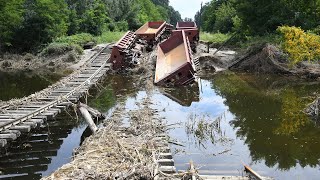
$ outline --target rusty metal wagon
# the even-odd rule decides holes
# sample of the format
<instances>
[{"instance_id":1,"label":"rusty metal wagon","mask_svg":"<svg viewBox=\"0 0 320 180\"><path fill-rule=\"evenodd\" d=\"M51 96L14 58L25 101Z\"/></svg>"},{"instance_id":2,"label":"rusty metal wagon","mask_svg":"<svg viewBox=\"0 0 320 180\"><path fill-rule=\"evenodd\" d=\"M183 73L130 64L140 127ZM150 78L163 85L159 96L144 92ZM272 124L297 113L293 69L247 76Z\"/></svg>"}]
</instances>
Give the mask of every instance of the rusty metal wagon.
<instances>
[{"instance_id":1,"label":"rusty metal wagon","mask_svg":"<svg viewBox=\"0 0 320 180\"><path fill-rule=\"evenodd\" d=\"M176 25L176 29L178 30L174 31L173 32L173 33L177 33L175 32L177 31L184 30L189 39L191 46L192 50L195 52L197 44L199 41L199 30L195 22L178 22Z\"/></svg>"},{"instance_id":2,"label":"rusty metal wagon","mask_svg":"<svg viewBox=\"0 0 320 180\"><path fill-rule=\"evenodd\" d=\"M166 22L162 21L157 21L159 22L148 22L138 29L135 33L139 39L144 40L145 40L150 47L153 47L156 43L161 41L161 37L165 31L167 26L168 28L169 26Z\"/></svg>"},{"instance_id":3,"label":"rusty metal wagon","mask_svg":"<svg viewBox=\"0 0 320 180\"><path fill-rule=\"evenodd\" d=\"M132 52L132 48L134 48L137 38L135 34L133 32L129 31L113 46L112 52L110 58L110 63L112 63L112 66L114 70L120 69L128 66L133 63L133 59L136 55L136 54L133 50Z\"/></svg>"},{"instance_id":4,"label":"rusty metal wagon","mask_svg":"<svg viewBox=\"0 0 320 180\"><path fill-rule=\"evenodd\" d=\"M178 31L164 42L158 45L157 56L156 69L155 73L154 82L156 85L167 86L173 86L186 85L193 82L195 79L195 75L196 68L193 61L189 42L187 37L184 31Z\"/></svg>"}]
</instances>

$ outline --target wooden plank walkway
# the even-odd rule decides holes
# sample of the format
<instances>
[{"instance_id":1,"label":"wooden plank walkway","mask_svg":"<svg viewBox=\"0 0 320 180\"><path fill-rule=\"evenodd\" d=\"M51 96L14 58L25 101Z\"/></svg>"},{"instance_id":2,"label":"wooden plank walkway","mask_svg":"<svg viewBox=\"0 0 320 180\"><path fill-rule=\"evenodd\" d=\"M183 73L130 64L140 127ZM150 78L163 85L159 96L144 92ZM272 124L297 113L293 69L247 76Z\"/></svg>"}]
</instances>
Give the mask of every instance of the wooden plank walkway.
<instances>
[{"instance_id":1,"label":"wooden plank walkway","mask_svg":"<svg viewBox=\"0 0 320 180\"><path fill-rule=\"evenodd\" d=\"M107 62L111 54L105 52L109 46L106 46L87 61L85 65L78 71L59 81L57 86L53 87L40 98L30 98L30 100L24 103L14 106L9 104L1 107L0 110L0 149L6 146L8 142L15 140L23 133L31 131L31 129L41 125L46 120L54 117L73 103L78 102L81 97L94 85L98 83L111 67Z\"/></svg>"}]
</instances>

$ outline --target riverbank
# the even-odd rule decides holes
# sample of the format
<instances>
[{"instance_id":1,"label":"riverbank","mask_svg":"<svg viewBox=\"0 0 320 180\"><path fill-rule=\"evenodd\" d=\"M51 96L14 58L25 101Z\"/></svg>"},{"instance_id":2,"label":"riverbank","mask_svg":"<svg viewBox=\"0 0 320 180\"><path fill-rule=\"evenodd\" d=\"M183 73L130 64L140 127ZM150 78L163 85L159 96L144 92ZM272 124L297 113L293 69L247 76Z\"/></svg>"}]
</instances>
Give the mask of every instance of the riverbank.
<instances>
[{"instance_id":1,"label":"riverbank","mask_svg":"<svg viewBox=\"0 0 320 180\"><path fill-rule=\"evenodd\" d=\"M73 63L65 64L63 63L58 65L58 63L56 68L60 67L60 69L57 69L57 72L51 70L50 68L46 67L46 63L39 66L32 66L33 69L31 69L28 71L30 74L34 73L40 75L40 76L44 74L55 74L56 76L63 77L55 83L54 83L50 85L46 88L42 90L29 95L22 98L14 98L8 101L0 101L0 110L5 108L8 106L14 106L17 104L27 103L33 99L40 98L46 96L48 92L49 92L56 87L64 84L64 82L68 81L68 78L72 77L72 74L74 74L78 73L78 69L83 66L90 61L90 59L96 55L100 50L106 46L111 46L108 44L101 44L92 49L88 50L86 50L79 61ZM15 68L13 68L9 70L9 72L14 73L21 71L21 69L18 69L22 66L18 66ZM19 64L24 63L22 59L21 61L14 62L14 63ZM58 57L57 62L61 62L61 58L59 59Z\"/></svg>"},{"instance_id":2,"label":"riverbank","mask_svg":"<svg viewBox=\"0 0 320 180\"><path fill-rule=\"evenodd\" d=\"M44 74L53 73L63 75L67 75L76 70L81 66L100 49L107 44L103 44L97 46L92 49L88 49L83 51L82 55L75 54L75 52L71 51L66 53L62 55L42 56L36 56L28 53L24 55L10 54L4 54L0 59L0 71L13 73L21 71L30 72L30 73L35 72L39 74Z\"/></svg>"},{"instance_id":3,"label":"riverbank","mask_svg":"<svg viewBox=\"0 0 320 180\"><path fill-rule=\"evenodd\" d=\"M232 135L222 133L224 127L229 127L232 121L234 126L244 128L249 127L260 130L246 133L257 133L252 137L259 137L261 129L265 128L271 122L275 122L270 129L275 130L278 135L272 139L272 145L278 144L279 134L283 138L287 138L289 143L291 134L305 140L304 133L296 135L299 130L306 128L317 132L317 128L312 126L312 121L306 117L298 118L305 101L309 102L312 93L317 91L311 88L313 83L307 83L298 89L294 89L295 85L287 82L293 82L294 78L276 79L282 75L276 75L272 78L257 74L247 75L224 72L207 75L211 70L202 72L201 90L191 87L162 89L154 86L153 81L154 63L156 59L155 52L141 56L141 65L134 69L116 74L131 82L126 87L123 82L112 77L108 84L113 87L115 93L112 97L128 99L129 103L124 104L120 103L111 114L112 114L101 127L102 131L95 135L91 136L79 150L79 154L75 154L76 160L65 166L48 178L66 178L74 175L86 178L103 176L112 170L113 165L105 171L100 167L95 174L95 163L106 163L97 157L101 155L111 161L105 152L101 154L99 148L106 151L102 146L113 146L104 140L105 138L114 144L118 142L109 139L111 135L121 143L130 144L125 148L133 157L124 158L125 164L129 163L128 169L134 167L143 169L133 174L135 176L151 175L151 171L147 168L152 166L140 166L139 161L132 163L138 153L132 151L133 144L138 147L147 145L145 141L135 134L140 130L126 132L131 124L132 116L134 121L138 115L131 115L147 108L152 113L145 116L150 119L160 119L163 127L169 131L170 138L176 143L184 146L172 145L174 154L179 154L174 156L178 161L176 167L180 170L186 170L190 156L201 167L207 164L210 171L202 168L201 174L212 172L220 173L225 172L238 175L236 169L241 169L242 165L237 155L246 153L245 157L251 157L244 147L239 148L233 144L246 144ZM221 51L218 55L230 59L230 63L234 61L236 54L225 51ZM137 87L140 92L128 97L122 97L124 91L130 91ZM233 121L233 115L227 114L228 119L223 115L228 109L238 117L241 122ZM102 103L107 100L108 96L97 99L98 107L107 107ZM204 161L201 155L204 150L211 161ZM205 147L199 150L188 149L192 144L198 148ZM220 163L229 164L226 169L219 167ZM268 172L261 175L268 176L273 172L266 167ZM117 115L122 123L114 123L112 119L117 119ZM262 120L258 121L267 109L268 112ZM150 151L145 152L139 148L139 154L150 153ZM152 159L140 161L152 164ZM242 127L241 125L249 121L253 123ZM128 175L126 169L118 170L124 172L124 176ZM268 137L273 136L272 132L263 135ZM167 128L164 124L176 124ZM232 132L235 130L231 127L226 132ZM286 163L278 160L282 167ZM209 55L213 53L215 49L210 49ZM245 159L246 164L252 161L249 159ZM86 170L87 176L83 174L82 169ZM141 144L135 142L136 139L141 140ZM118 151L119 146L115 146L114 151ZM304 80L300 78L299 83L303 84ZM127 157L125 153L124 156L117 156L117 158ZM264 152L264 156L268 157L268 152ZM140 128L139 121L135 126ZM307 89L308 93L304 93L303 89ZM231 59L227 54L233 54ZM162 95L162 90L168 91ZM253 168L259 170L259 165ZM237 151L242 148L241 154ZM81 159L81 154L86 157ZM183 137L179 135L187 133ZM128 136L128 142L124 136ZM271 149L277 149L275 145ZM299 156L299 160L305 158ZM202 63L207 61L203 58ZM131 106L136 108L127 109ZM205 114L211 113L210 117ZM267 85L261 83L266 81ZM219 61L219 57L214 57ZM258 76L262 77L255 80ZM231 167L232 163L236 166ZM99 86L102 90L105 88ZM295 108L291 107L293 103Z\"/></svg>"}]
</instances>

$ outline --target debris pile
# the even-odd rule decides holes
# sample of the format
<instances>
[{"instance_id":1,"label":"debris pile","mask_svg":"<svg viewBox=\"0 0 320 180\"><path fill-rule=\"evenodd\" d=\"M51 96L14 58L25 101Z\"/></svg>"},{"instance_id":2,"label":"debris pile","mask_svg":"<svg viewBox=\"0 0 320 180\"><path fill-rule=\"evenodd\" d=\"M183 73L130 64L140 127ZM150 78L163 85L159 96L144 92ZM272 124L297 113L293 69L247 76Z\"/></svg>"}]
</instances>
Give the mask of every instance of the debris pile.
<instances>
[{"instance_id":1,"label":"debris pile","mask_svg":"<svg viewBox=\"0 0 320 180\"><path fill-rule=\"evenodd\" d=\"M156 169L157 164L156 160L159 153L159 147L162 144L158 142L156 136L164 132L164 126L161 122L161 119L157 117L157 112L149 107L150 103L150 99L147 97L143 102L140 109L128 112L130 127L120 126L124 114L122 106L118 106L110 119L106 120L103 128L101 128L92 136L86 139L81 147L76 152L72 162L62 167L50 176L43 179L110 179L153 179L155 176L154 170Z\"/></svg>"}]
</instances>

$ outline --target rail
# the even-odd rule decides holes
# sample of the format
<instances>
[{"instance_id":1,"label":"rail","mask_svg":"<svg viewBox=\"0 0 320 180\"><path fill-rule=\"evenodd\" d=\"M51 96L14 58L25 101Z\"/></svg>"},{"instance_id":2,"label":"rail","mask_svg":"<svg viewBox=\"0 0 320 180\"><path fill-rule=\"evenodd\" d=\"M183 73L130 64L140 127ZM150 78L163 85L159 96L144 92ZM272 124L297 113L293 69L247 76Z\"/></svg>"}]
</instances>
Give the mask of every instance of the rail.
<instances>
[{"instance_id":1,"label":"rail","mask_svg":"<svg viewBox=\"0 0 320 180\"><path fill-rule=\"evenodd\" d=\"M69 97L78 91L91 81L96 75L100 73L103 68L105 67L108 62L108 60L106 60L101 66L100 68L96 70L93 74L82 83L78 86L65 95L61 96L57 96L57 99L37 109L32 112L4 123L0 125L0 131L6 130L7 129L15 125L17 125L34 117L44 112L49 109L62 103L69 100L68 99ZM102 53L107 47L107 46L101 49L96 55L91 58L88 62L92 63Z\"/></svg>"}]
</instances>

